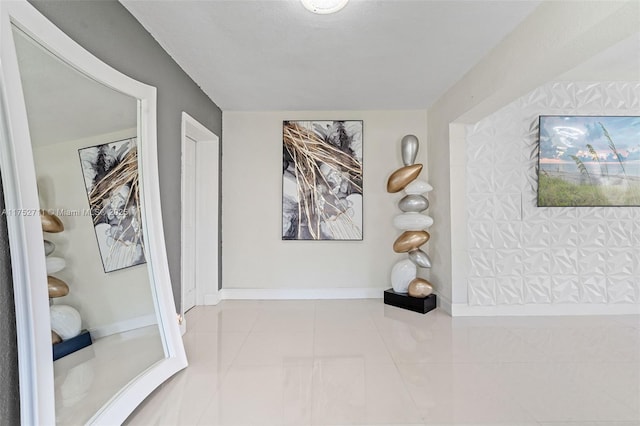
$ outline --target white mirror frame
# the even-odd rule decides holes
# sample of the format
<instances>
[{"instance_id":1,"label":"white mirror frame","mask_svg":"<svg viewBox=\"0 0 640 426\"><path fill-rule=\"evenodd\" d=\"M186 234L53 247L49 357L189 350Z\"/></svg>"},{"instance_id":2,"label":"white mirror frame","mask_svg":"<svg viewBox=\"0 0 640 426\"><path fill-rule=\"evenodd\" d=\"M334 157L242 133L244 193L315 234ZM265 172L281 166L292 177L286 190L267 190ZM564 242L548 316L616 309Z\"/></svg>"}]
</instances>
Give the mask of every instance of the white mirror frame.
<instances>
[{"instance_id":1,"label":"white mirror frame","mask_svg":"<svg viewBox=\"0 0 640 426\"><path fill-rule=\"evenodd\" d=\"M26 112L12 30L12 24L19 28L63 61L98 82L115 90L138 99L138 121L139 163L141 178L141 200L143 209L147 259L159 328L165 352L165 358L144 371L118 392L89 420L87 424L120 424L152 391L173 374L187 366L187 362L179 330L169 275L161 214L156 139L156 89L127 77L99 60L58 29L25 0L0 0L0 162L7 212L21 210L24 214L7 214L7 218L13 277L18 341L21 425L50 425L55 423L54 381L45 259L41 223L37 212L39 208L35 170Z\"/></svg>"}]
</instances>

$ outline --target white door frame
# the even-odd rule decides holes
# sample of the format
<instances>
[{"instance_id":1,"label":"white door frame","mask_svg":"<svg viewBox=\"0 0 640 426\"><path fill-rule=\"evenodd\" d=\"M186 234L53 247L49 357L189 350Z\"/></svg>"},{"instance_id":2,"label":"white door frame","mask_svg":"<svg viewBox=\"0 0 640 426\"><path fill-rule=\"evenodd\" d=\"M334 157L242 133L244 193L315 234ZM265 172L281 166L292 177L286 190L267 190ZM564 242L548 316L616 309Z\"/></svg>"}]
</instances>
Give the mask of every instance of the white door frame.
<instances>
[{"instance_id":1,"label":"white door frame","mask_svg":"<svg viewBox=\"0 0 640 426\"><path fill-rule=\"evenodd\" d=\"M196 305L214 305L219 302L218 285L218 250L220 238L218 205L219 153L219 137L201 124L184 111L182 115L181 138L181 280L181 314L183 318L181 326L182 332L186 332L186 321L184 317L184 309L185 251L185 243L186 229L184 218L188 209L196 207L184 204L186 191L197 191L198 196L208 196L206 212L197 208L196 217L196 265L209 273L196 274ZM196 142L196 187L188 188L185 181L185 172L186 158L184 154L187 138ZM199 227L206 227L210 229L215 229L215 238L197 238L204 234L198 231ZM208 182L201 182L199 178L201 174L200 170L205 170L212 175ZM198 254L207 256L206 262L197 262ZM206 169L198 166L201 162L207 165ZM198 279L198 276L208 276L206 280Z\"/></svg>"}]
</instances>

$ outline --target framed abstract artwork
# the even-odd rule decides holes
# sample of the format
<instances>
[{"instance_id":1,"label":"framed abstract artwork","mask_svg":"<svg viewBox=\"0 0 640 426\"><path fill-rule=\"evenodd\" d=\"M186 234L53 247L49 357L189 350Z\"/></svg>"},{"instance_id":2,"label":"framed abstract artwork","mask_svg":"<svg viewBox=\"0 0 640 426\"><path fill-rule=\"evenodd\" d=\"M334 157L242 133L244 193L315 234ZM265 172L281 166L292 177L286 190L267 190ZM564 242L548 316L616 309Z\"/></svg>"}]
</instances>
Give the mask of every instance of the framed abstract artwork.
<instances>
[{"instance_id":1,"label":"framed abstract artwork","mask_svg":"<svg viewBox=\"0 0 640 426\"><path fill-rule=\"evenodd\" d=\"M79 154L89 205L104 271L109 272L145 263L143 234L141 224L141 212L140 207L138 162L136 138L132 138L80 149Z\"/></svg>"},{"instance_id":2,"label":"framed abstract artwork","mask_svg":"<svg viewBox=\"0 0 640 426\"><path fill-rule=\"evenodd\" d=\"M359 120L336 120L334 121L283 121L282 240L363 240L363 122Z\"/></svg>"}]
</instances>

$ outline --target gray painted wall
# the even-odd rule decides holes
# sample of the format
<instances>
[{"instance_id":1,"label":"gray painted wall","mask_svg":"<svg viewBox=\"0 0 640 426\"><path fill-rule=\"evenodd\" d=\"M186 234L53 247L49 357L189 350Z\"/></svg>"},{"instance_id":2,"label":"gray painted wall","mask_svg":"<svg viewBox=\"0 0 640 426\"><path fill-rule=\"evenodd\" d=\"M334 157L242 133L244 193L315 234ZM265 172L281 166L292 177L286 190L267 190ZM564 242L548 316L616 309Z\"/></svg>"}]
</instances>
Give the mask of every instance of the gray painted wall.
<instances>
[{"instance_id":1,"label":"gray painted wall","mask_svg":"<svg viewBox=\"0 0 640 426\"><path fill-rule=\"evenodd\" d=\"M2 315L0 322L0 426L20 425L19 399L18 363L13 285L7 229L6 217L3 213L0 217L0 311ZM0 184L0 212L5 208L3 190Z\"/></svg>"},{"instance_id":2,"label":"gray painted wall","mask_svg":"<svg viewBox=\"0 0 640 426\"><path fill-rule=\"evenodd\" d=\"M180 223L181 203L181 113L185 111L216 134L222 136L222 112L172 59L142 26L121 4L114 0L61 0L57 1L29 0L37 9L65 33L101 60L123 73L137 80L156 87L158 95L158 145L161 203L169 266L175 301L178 309L181 301L180 288L180 253L181 231Z\"/></svg>"}]
</instances>

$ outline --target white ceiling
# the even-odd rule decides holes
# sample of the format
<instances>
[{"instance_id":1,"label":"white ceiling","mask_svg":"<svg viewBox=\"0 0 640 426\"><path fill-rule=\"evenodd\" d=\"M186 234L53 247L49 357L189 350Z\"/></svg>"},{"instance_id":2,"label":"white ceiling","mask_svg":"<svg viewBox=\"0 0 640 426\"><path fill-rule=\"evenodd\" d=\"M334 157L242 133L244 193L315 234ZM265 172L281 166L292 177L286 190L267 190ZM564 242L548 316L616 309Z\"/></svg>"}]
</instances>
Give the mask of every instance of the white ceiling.
<instances>
[{"instance_id":1,"label":"white ceiling","mask_svg":"<svg viewBox=\"0 0 640 426\"><path fill-rule=\"evenodd\" d=\"M341 11L332 15L315 15L304 9L299 0L224 0L190 1L120 0L124 5L222 110L353 110L427 108L431 105L510 32L539 4L540 0L470 0L353 0Z\"/></svg>"}]
</instances>

